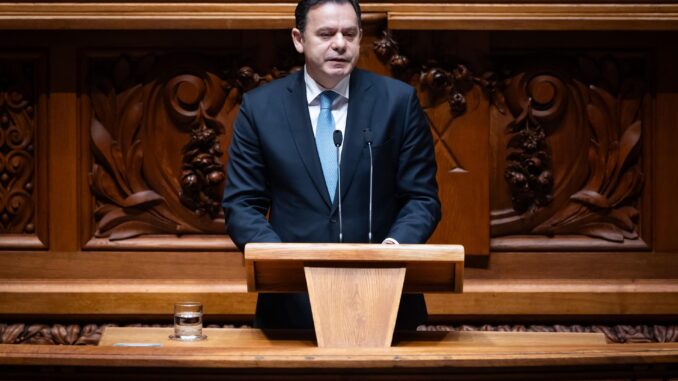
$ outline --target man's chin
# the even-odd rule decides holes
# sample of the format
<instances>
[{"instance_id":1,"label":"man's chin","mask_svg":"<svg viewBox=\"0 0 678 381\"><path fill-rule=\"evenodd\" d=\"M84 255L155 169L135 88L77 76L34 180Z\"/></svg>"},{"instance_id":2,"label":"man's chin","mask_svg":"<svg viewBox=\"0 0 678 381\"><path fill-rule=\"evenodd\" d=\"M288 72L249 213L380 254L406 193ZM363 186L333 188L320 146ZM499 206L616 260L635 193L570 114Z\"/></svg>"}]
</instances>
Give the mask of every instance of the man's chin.
<instances>
[{"instance_id":1,"label":"man's chin","mask_svg":"<svg viewBox=\"0 0 678 381\"><path fill-rule=\"evenodd\" d=\"M335 66L328 68L326 68L325 72L328 76L335 77L343 77L347 75L351 72L353 68L351 64L349 63L345 63L347 64L339 66Z\"/></svg>"}]
</instances>

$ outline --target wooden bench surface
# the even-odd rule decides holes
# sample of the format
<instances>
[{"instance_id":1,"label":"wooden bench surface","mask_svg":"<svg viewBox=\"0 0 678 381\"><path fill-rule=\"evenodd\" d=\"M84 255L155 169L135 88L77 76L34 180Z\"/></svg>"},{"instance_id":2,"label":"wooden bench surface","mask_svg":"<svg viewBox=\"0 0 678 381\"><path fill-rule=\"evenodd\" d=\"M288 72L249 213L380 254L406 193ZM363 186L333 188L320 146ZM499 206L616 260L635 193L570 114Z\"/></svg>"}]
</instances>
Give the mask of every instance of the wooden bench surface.
<instances>
[{"instance_id":1,"label":"wooden bench surface","mask_svg":"<svg viewBox=\"0 0 678 381\"><path fill-rule=\"evenodd\" d=\"M194 343L178 343L167 340L172 328L108 328L99 346L0 345L0 365L49 365L72 366L141 367L247 368L265 369L280 368L381 368L406 367L418 368L441 367L508 367L601 365L678 363L678 344L606 344L601 334L485 332L410 332L397 334L395 346L381 349L345 349L317 348L311 332L264 332L254 329L205 329L204 333L208 335L207 341ZM141 344L157 343L159 347L130 347L112 346L120 343Z\"/></svg>"}]
</instances>

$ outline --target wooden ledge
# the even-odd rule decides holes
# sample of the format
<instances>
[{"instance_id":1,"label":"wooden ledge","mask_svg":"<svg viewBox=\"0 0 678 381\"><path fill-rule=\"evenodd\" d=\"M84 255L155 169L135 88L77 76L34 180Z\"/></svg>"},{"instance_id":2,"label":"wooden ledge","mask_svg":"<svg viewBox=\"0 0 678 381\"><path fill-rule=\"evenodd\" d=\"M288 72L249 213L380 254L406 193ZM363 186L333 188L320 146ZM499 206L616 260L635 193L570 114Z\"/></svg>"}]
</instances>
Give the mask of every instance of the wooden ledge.
<instances>
[{"instance_id":1,"label":"wooden ledge","mask_svg":"<svg viewBox=\"0 0 678 381\"><path fill-rule=\"evenodd\" d=\"M318 348L315 337L312 330L286 331L263 331L258 329L210 328L203 329L203 333L209 338L205 341L187 343L170 340L169 336L173 333L173 328L155 327L106 327L98 344L100 346L115 346L121 343L152 344L159 344L163 347L186 347L199 348L203 347L220 348L269 348L273 347L284 348ZM432 331L404 331L395 333L394 346L382 349L385 353L391 348L411 348L416 347L429 351L436 348L484 346L488 348L492 347L539 346L543 347L568 346L604 345L608 343L603 333L528 332Z\"/></svg>"},{"instance_id":2,"label":"wooden ledge","mask_svg":"<svg viewBox=\"0 0 678 381\"><path fill-rule=\"evenodd\" d=\"M79 294L83 295L108 293L113 294L165 293L181 294L220 293L224 294L233 293L247 293L247 288L244 282L236 282L214 279L161 279L151 280L129 279L79 279L47 280L26 279L22 280L0 280L0 293L21 293L30 294L34 293L49 294Z\"/></svg>"},{"instance_id":3,"label":"wooden ledge","mask_svg":"<svg viewBox=\"0 0 678 381\"><path fill-rule=\"evenodd\" d=\"M2 239L0 243L0 250L11 250L15 249L22 250L40 250L47 249L47 245L36 236L19 235L7 234L3 234Z\"/></svg>"},{"instance_id":4,"label":"wooden ledge","mask_svg":"<svg viewBox=\"0 0 678 381\"><path fill-rule=\"evenodd\" d=\"M7 29L115 29L128 30L151 29L289 29L294 23L293 9L291 5L236 4L124 3L0 3L0 27Z\"/></svg>"},{"instance_id":5,"label":"wooden ledge","mask_svg":"<svg viewBox=\"0 0 678 381\"><path fill-rule=\"evenodd\" d=\"M405 4L394 6L388 13L388 25L390 29L425 30L594 30L645 30L649 31L664 30L678 30L678 5L671 4L576 4L448 4L444 5L434 4Z\"/></svg>"},{"instance_id":6,"label":"wooden ledge","mask_svg":"<svg viewBox=\"0 0 678 381\"><path fill-rule=\"evenodd\" d=\"M123 250L128 251L142 250L157 251L159 247L169 251L177 250L186 251L236 251L238 250L234 242L228 236L201 236L187 235L179 237L173 236L159 236L147 235L119 241L111 241L106 238L93 238L86 243L83 248L85 250L95 250L110 251Z\"/></svg>"},{"instance_id":7,"label":"wooden ledge","mask_svg":"<svg viewBox=\"0 0 678 381\"><path fill-rule=\"evenodd\" d=\"M362 3L363 22L378 22L388 19L388 29L426 30L674 30L678 30L678 4L537 4L521 3L515 4L497 3L493 4L377 3ZM294 3L146 3L0 3L0 28L23 30L30 29L63 30L106 29L133 30L169 30L290 29L294 24Z\"/></svg>"},{"instance_id":8,"label":"wooden ledge","mask_svg":"<svg viewBox=\"0 0 678 381\"><path fill-rule=\"evenodd\" d=\"M406 244L386 246L375 244L324 244L302 243L285 243L282 249L279 243L251 243L246 246L245 256L248 261L269 261L278 262L282 256L285 260L302 261L310 261L317 260L317 251L323 251L322 257L324 261L348 262L367 260L371 262L392 262L396 261L409 262L464 262L464 248L460 245L437 245L433 244L423 245L412 245ZM329 252L325 252L328 248L332 248Z\"/></svg>"},{"instance_id":9,"label":"wooden ledge","mask_svg":"<svg viewBox=\"0 0 678 381\"><path fill-rule=\"evenodd\" d=\"M0 28L23 30L29 29L64 30L100 30L104 29L125 30L259 30L279 29L288 30L294 26L294 12L295 4L289 3L278 4L260 3L141 3L0 3ZM386 13L367 13L363 13L363 22L376 22L386 20Z\"/></svg>"},{"instance_id":10,"label":"wooden ledge","mask_svg":"<svg viewBox=\"0 0 678 381\"><path fill-rule=\"evenodd\" d=\"M312 347L308 335L289 335L279 341L257 330L221 330L222 339L230 335L227 347L209 347L199 343L175 343L171 346L149 347L91 347L24 345L0 345L0 364L11 365L109 366L114 367L166 367L274 369L308 368L312 369L347 368L359 369L468 367L489 368L493 367L610 365L635 364L668 364L678 362L678 344L604 344L598 336L571 334L529 333L441 333L415 332L392 348L367 349L363 348L337 349ZM551 345L534 344L553 338ZM169 330L154 330L164 337ZM204 331L210 336L216 331Z\"/></svg>"},{"instance_id":11,"label":"wooden ledge","mask_svg":"<svg viewBox=\"0 0 678 381\"><path fill-rule=\"evenodd\" d=\"M3 251L0 255L0 314L7 316L37 315L138 316L170 316L172 302L191 299L203 302L207 315L253 315L257 294L246 292L246 276L242 253L220 251L182 252L127 251L123 252L89 251L83 252ZM678 269L675 265L676 253L492 253L488 268L465 268L464 294L426 294L429 316L437 318L457 318L471 315L489 317L514 316L621 316L678 316ZM593 275L589 268L593 262L598 267Z\"/></svg>"}]
</instances>

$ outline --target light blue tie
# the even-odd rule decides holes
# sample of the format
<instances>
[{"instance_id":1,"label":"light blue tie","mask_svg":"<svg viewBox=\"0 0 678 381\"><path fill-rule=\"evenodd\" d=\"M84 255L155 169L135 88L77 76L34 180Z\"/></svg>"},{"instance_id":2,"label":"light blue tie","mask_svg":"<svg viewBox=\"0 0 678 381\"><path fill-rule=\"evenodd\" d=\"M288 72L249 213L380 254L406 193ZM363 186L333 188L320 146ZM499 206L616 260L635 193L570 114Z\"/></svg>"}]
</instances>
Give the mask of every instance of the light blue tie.
<instances>
[{"instance_id":1,"label":"light blue tie","mask_svg":"<svg viewBox=\"0 0 678 381\"><path fill-rule=\"evenodd\" d=\"M335 128L335 123L331 112L333 101L338 94L331 91L325 91L320 94L320 111L317 123L316 132L316 140L317 150L320 160L326 184L330 197L331 202L333 203L337 184L337 169L336 148L333 141L333 135Z\"/></svg>"}]
</instances>

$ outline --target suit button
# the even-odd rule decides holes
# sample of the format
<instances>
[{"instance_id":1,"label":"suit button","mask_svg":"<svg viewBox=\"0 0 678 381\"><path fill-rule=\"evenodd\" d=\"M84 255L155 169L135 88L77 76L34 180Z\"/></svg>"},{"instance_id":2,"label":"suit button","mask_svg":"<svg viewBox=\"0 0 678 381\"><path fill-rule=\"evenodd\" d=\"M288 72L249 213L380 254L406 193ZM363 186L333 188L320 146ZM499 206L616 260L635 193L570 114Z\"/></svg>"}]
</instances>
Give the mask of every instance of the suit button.
<instances>
[{"instance_id":1,"label":"suit button","mask_svg":"<svg viewBox=\"0 0 678 381\"><path fill-rule=\"evenodd\" d=\"M336 218L332 218L329 220L333 223L336 223L337 222Z\"/></svg>"}]
</instances>

